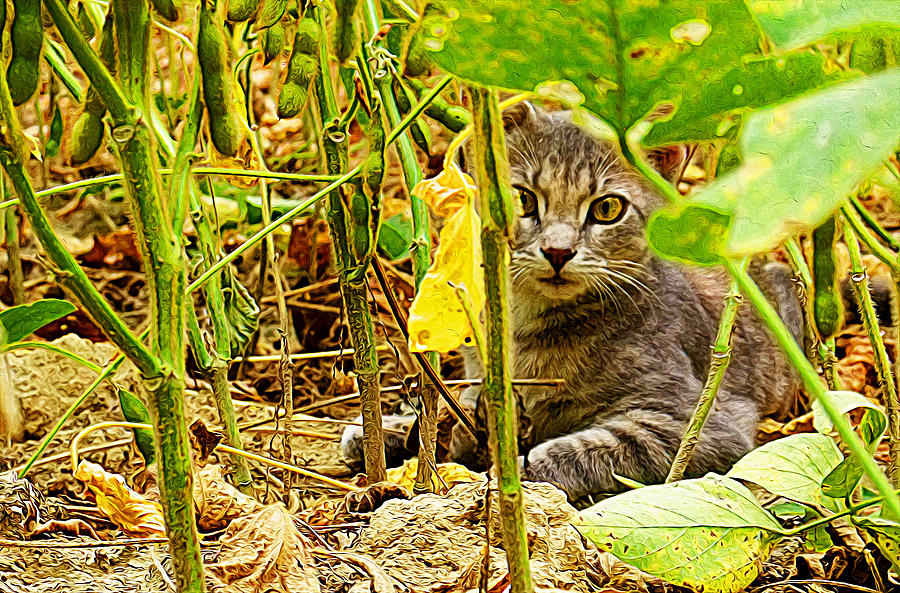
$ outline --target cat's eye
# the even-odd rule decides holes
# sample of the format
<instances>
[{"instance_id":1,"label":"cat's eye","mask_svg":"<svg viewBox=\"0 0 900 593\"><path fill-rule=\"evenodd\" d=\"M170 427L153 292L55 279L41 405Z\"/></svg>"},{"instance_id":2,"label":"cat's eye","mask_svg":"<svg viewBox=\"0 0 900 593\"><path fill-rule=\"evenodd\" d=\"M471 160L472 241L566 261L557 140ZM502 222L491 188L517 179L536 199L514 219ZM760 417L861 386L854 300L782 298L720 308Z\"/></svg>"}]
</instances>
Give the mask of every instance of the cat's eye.
<instances>
[{"instance_id":1,"label":"cat's eye","mask_svg":"<svg viewBox=\"0 0 900 593\"><path fill-rule=\"evenodd\" d=\"M531 191L521 186L516 185L514 188L519 194L519 198L521 205L523 217L532 218L538 216L538 203L536 195Z\"/></svg>"},{"instance_id":2,"label":"cat's eye","mask_svg":"<svg viewBox=\"0 0 900 593\"><path fill-rule=\"evenodd\" d=\"M600 224L611 224L621 219L624 215L627 209L628 203L623 197L616 195L606 195L593 201L588 212L588 222Z\"/></svg>"}]
</instances>

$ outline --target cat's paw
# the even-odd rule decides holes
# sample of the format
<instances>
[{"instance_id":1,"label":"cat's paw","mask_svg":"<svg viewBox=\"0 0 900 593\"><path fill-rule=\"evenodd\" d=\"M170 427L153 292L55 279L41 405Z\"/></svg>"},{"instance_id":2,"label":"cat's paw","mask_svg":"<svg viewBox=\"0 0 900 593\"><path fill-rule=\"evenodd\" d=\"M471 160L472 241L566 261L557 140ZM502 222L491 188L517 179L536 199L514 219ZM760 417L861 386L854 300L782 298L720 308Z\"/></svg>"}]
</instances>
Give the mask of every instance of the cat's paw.
<instances>
[{"instance_id":1,"label":"cat's paw","mask_svg":"<svg viewBox=\"0 0 900 593\"><path fill-rule=\"evenodd\" d=\"M416 419L415 415L385 415L382 420L382 425L385 430L384 434L385 452L388 467L400 465L411 453L407 448L407 435L411 426ZM357 425L347 426L342 434L341 443L341 449L344 461L348 466L357 471L362 471L364 466L363 451L363 433L361 425L362 417L360 416L353 420Z\"/></svg>"}]
</instances>

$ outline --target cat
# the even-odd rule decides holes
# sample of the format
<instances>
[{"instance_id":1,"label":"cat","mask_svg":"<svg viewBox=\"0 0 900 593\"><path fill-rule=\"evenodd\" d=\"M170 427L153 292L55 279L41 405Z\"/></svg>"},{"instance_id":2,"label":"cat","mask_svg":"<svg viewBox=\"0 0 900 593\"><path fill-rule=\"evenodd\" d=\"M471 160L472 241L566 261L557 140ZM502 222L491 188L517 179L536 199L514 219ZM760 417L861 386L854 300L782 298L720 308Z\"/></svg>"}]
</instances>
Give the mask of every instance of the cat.
<instances>
[{"instance_id":1,"label":"cat","mask_svg":"<svg viewBox=\"0 0 900 593\"><path fill-rule=\"evenodd\" d=\"M572 500L624 489L616 474L648 485L664 480L705 380L719 316L730 284L723 270L707 268L690 269L658 258L648 246L643 229L648 217L664 201L620 155L616 146L574 123L569 112L547 112L527 102L504 112L511 182L519 203L511 241L510 284L511 348L514 378L563 380L562 387L517 386L523 430L523 478L551 482L566 492ZM687 471L688 477L726 470L754 446L756 425L762 414L787 410L799 385L796 375L748 305L743 305L736 320L732 359ZM801 307L787 265L754 261L751 272L796 337L802 333ZM478 469L485 467L487 451L463 427L456 426L450 443L450 458ZM478 386L463 391L460 402L484 421ZM657 153L656 167L669 177L682 164L669 150ZM357 455L359 431L349 428L342 441L347 457ZM466 373L471 378L481 377L480 363L472 351L466 351Z\"/></svg>"}]
</instances>

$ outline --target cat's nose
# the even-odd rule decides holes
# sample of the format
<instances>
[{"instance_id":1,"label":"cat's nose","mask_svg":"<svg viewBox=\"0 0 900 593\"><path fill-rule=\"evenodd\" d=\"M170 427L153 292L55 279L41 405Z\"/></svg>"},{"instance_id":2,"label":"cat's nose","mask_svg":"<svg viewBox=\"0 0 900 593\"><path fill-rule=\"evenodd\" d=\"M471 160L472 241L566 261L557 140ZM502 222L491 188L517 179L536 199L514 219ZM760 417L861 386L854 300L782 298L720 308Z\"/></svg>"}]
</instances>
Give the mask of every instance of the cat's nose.
<instances>
[{"instance_id":1,"label":"cat's nose","mask_svg":"<svg viewBox=\"0 0 900 593\"><path fill-rule=\"evenodd\" d=\"M575 257L576 251L568 249L549 248L547 249L541 249L541 252L548 261L558 275L568 261Z\"/></svg>"}]
</instances>

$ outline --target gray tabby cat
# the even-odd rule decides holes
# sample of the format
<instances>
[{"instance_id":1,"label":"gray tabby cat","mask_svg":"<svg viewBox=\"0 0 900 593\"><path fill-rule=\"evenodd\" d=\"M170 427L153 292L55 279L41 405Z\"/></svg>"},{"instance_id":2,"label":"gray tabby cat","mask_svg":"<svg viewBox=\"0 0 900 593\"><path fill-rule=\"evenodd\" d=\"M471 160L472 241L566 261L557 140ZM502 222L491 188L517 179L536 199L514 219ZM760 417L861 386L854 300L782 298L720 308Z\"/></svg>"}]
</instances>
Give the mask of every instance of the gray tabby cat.
<instances>
[{"instance_id":1,"label":"gray tabby cat","mask_svg":"<svg viewBox=\"0 0 900 593\"><path fill-rule=\"evenodd\" d=\"M614 473L647 484L663 481L702 387L710 360L710 352L728 284L722 270L690 269L658 259L648 248L644 232L645 221L663 201L627 164L613 146L572 123L569 113L547 113L525 103L504 113L512 182L521 203L513 237L511 265L511 310L513 377L564 379L563 387L520 387L526 479L553 482L575 499L623 489ZM743 306L734 335L734 355L687 472L689 476L725 470L753 447L756 425L762 414L787 408L798 385L792 371L748 306ZM796 336L801 332L801 310L786 266L757 264L752 271ZM459 425L454 431L450 457L471 466L484 466L486 451ZM479 407L477 387L464 391L461 402L474 411ZM345 454L353 456L357 434L352 429L344 435ZM480 377L479 361L469 353L466 368L470 377Z\"/></svg>"}]
</instances>

